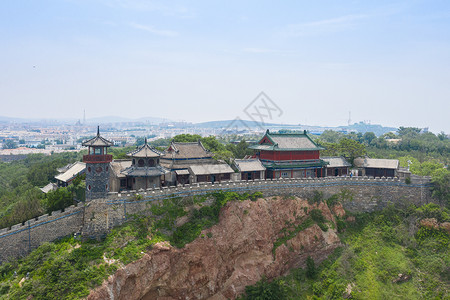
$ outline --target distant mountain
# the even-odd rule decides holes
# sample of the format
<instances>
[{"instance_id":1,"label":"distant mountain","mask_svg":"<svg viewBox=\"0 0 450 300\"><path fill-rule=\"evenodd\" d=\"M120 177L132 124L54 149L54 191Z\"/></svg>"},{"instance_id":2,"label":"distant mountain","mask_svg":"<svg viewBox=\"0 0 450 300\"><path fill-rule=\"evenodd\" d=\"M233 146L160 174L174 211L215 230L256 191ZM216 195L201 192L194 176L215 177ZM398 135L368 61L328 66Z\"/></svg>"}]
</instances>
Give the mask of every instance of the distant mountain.
<instances>
[{"instance_id":1,"label":"distant mountain","mask_svg":"<svg viewBox=\"0 0 450 300\"><path fill-rule=\"evenodd\" d=\"M266 123L262 124L259 122L252 121L239 119L236 119L232 120L213 121L198 123L194 124L195 127L204 128L233 128L237 127L242 128L248 127L249 128L254 128L262 126L264 127L283 126L283 124L270 123ZM289 126L291 125L286 125Z\"/></svg>"}]
</instances>

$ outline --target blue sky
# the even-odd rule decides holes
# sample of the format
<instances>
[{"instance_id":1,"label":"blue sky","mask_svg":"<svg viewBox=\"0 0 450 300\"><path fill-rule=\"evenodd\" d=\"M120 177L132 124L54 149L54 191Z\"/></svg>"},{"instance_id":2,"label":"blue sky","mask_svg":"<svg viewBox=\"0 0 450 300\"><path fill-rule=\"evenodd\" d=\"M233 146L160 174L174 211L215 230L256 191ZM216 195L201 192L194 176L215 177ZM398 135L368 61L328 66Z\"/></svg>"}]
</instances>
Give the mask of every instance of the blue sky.
<instances>
[{"instance_id":1,"label":"blue sky","mask_svg":"<svg viewBox=\"0 0 450 300\"><path fill-rule=\"evenodd\" d=\"M109 115L128 117L152 116L195 122L223 119L245 118L244 109L262 90L284 111L272 122L331 126L347 124L349 110L353 121L369 120L383 125L429 127L433 132L445 131L450 134L450 1L204 1L76 0L0 1L0 83L1 115L40 118L81 118L85 108L88 118Z\"/></svg>"}]
</instances>

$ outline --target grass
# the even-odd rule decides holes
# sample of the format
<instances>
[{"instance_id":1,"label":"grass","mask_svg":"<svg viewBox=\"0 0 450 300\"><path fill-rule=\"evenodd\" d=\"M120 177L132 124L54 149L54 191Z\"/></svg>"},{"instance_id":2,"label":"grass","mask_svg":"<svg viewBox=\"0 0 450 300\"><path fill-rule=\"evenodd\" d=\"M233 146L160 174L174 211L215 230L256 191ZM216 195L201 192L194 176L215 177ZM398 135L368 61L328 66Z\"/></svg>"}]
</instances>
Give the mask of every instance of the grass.
<instances>
[{"instance_id":1,"label":"grass","mask_svg":"<svg viewBox=\"0 0 450 300\"><path fill-rule=\"evenodd\" d=\"M420 218L426 218L433 214L443 221L448 221L448 212L442 208L437 209L431 204L418 208L411 207L400 209L389 207L380 212L360 214L356 215L356 222L346 224L345 230L340 236L342 241L346 246L339 249L319 266L317 270L317 277L313 279L306 277L306 270L300 268L292 270L290 275L275 279L277 289L270 290L281 292L273 297L280 299L342 299L348 285L352 286L352 299L449 299L450 281L449 271L450 259L449 253L450 247L450 237L447 232L441 230L422 228L411 230ZM273 286L266 279L264 287L260 281L257 290L267 294L267 290ZM408 281L394 284L393 279L398 278L398 274L405 274L411 277ZM243 295L241 299L257 299L261 294L255 294L255 289L250 288L251 296ZM424 215L424 211L428 211L428 215Z\"/></svg>"},{"instance_id":2,"label":"grass","mask_svg":"<svg viewBox=\"0 0 450 300\"><path fill-rule=\"evenodd\" d=\"M149 209L153 216L130 216L129 221L121 226L115 228L101 241L82 241L69 236L53 243L45 243L24 258L0 265L0 299L26 299L31 296L35 299L79 299L87 296L92 288L100 285L105 279L119 268L142 257L144 253L151 249L154 244L161 241L169 241L173 246L181 247L197 238L202 230L217 223L219 218L220 209L229 201L249 199L255 200L263 195L261 193L245 194L220 192L209 195L195 198L193 203L200 204L209 198L213 198L213 204L192 211L188 222L179 227L175 226L176 218L187 215L184 204L177 198L166 199L160 204L154 205ZM213 236L207 235L208 239Z\"/></svg>"}]
</instances>

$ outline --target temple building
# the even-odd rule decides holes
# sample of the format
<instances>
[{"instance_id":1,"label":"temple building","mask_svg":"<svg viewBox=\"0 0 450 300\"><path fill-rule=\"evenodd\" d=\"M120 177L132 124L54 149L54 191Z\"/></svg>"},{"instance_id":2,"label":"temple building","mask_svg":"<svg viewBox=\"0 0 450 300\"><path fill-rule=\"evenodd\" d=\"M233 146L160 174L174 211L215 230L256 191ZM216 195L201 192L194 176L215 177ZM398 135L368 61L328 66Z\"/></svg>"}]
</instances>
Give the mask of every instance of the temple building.
<instances>
[{"instance_id":1,"label":"temple building","mask_svg":"<svg viewBox=\"0 0 450 300\"><path fill-rule=\"evenodd\" d=\"M320 158L320 150L324 149L316 144L308 135L305 130L303 133L288 133L290 134L270 133L268 129L265 134L257 144L248 148L256 150L255 158L258 158L266 169L266 179L279 178L293 178L316 177L326 177L326 170L325 168L328 163Z\"/></svg>"},{"instance_id":2,"label":"temple building","mask_svg":"<svg viewBox=\"0 0 450 300\"><path fill-rule=\"evenodd\" d=\"M195 142L180 143L172 141L168 148L164 151L164 155L161 159L161 165L171 171L170 176L167 176L167 180L172 184L187 184L191 183L192 175L189 171L190 166L206 165L215 164L216 162L213 158L213 153L205 149L201 141Z\"/></svg>"},{"instance_id":3,"label":"temple building","mask_svg":"<svg viewBox=\"0 0 450 300\"><path fill-rule=\"evenodd\" d=\"M160 165L160 159L164 154L148 144L146 139L145 144L135 150L126 154L131 158L131 165L119 172L126 177L120 180L126 179L126 190L138 190L159 187L163 186L165 181L165 176L170 171Z\"/></svg>"},{"instance_id":4,"label":"temple building","mask_svg":"<svg viewBox=\"0 0 450 300\"><path fill-rule=\"evenodd\" d=\"M340 157L322 157L320 158L329 164L326 167L326 176L345 176L350 175L350 173L349 169L352 165L343 157L338 156Z\"/></svg>"},{"instance_id":5,"label":"temple building","mask_svg":"<svg viewBox=\"0 0 450 300\"><path fill-rule=\"evenodd\" d=\"M109 189L109 167L113 157L107 153L108 148L113 145L113 143L100 136L99 127L97 129L97 135L93 138L85 141L81 144L88 147L88 154L83 156L83 161L86 165L85 175L86 173L86 200L90 200L98 198L104 198L108 195Z\"/></svg>"},{"instance_id":6,"label":"temple building","mask_svg":"<svg viewBox=\"0 0 450 300\"><path fill-rule=\"evenodd\" d=\"M394 177L398 176L399 165L399 161L394 159L374 159L366 157L359 157L354 160L354 164L358 171L358 176L381 177Z\"/></svg>"},{"instance_id":7,"label":"temple building","mask_svg":"<svg viewBox=\"0 0 450 300\"><path fill-rule=\"evenodd\" d=\"M239 174L238 179L241 180L246 180L265 179L265 174L266 168L264 167L259 159L235 159L233 163L233 167L236 169Z\"/></svg>"}]
</instances>

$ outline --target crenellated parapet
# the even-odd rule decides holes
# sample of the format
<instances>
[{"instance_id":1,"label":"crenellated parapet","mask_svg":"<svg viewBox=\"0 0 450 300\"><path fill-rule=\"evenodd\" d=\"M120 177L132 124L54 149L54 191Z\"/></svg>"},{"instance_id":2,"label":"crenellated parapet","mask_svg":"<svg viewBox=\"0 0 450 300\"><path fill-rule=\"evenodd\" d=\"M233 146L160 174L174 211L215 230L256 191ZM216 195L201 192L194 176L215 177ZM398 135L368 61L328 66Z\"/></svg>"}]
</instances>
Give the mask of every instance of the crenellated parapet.
<instances>
[{"instance_id":1,"label":"crenellated parapet","mask_svg":"<svg viewBox=\"0 0 450 300\"><path fill-rule=\"evenodd\" d=\"M404 202L421 205L432 201L430 189L430 179L424 177L412 179L410 185L396 178L340 177L328 177L324 178L303 178L275 179L214 183L204 183L188 184L181 186L144 189L117 193L109 193L107 197L92 200L78 206L71 206L62 211L56 211L7 228L0 229L0 262L4 261L9 257L19 257L25 255L43 243L51 241L75 233L80 233L85 237L98 237L106 235L112 228L125 222L130 214L146 214L150 205L164 199L174 197L186 198L207 194L218 191L226 191L242 193L247 192L262 192L264 196L291 195L306 197L316 190L323 192L326 196L345 192L347 198L341 200L347 210L355 212L367 212L381 209L392 203Z\"/></svg>"}]
</instances>

